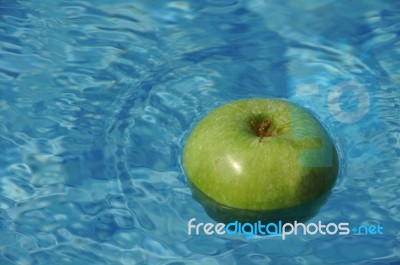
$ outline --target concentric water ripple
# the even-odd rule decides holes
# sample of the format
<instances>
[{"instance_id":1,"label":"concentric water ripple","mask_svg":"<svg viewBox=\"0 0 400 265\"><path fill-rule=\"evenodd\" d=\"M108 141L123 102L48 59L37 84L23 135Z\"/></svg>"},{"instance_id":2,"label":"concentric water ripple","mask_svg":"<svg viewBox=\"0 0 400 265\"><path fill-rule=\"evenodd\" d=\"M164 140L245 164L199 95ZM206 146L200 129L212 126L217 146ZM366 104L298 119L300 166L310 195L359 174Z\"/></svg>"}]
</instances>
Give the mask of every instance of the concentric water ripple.
<instances>
[{"instance_id":1,"label":"concentric water ripple","mask_svg":"<svg viewBox=\"0 0 400 265\"><path fill-rule=\"evenodd\" d=\"M244 1L51 1L5 1L0 4L0 264L305 264L385 264L398 262L400 208L399 169L400 146L399 113L399 53L400 5L395 1L368 1L349 3L327 0L315 2L310 1L266 2L258 0ZM212 221L198 203L193 200L181 167L181 153L186 137L195 124L213 108L229 101L249 97L274 97L287 98L308 108L324 123L338 146L341 158L341 173L331 197L314 221L366 224L380 223L386 229L382 236L292 236L283 241L277 236L258 237L248 240L241 236L187 236L187 223L192 217L201 222Z\"/></svg>"}]
</instances>

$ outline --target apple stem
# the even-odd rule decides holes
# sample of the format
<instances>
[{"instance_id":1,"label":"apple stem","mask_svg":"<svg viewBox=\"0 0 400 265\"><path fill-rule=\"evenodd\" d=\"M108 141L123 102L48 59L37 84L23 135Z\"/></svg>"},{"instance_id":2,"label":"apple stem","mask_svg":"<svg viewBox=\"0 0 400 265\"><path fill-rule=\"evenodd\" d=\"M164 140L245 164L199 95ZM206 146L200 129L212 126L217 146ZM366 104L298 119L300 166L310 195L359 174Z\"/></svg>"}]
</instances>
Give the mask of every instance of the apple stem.
<instances>
[{"instance_id":1,"label":"apple stem","mask_svg":"<svg viewBox=\"0 0 400 265\"><path fill-rule=\"evenodd\" d=\"M257 131L257 136L261 138L259 138L259 143L261 142L262 138L267 136L267 132L271 124L271 121L269 120L264 120L260 125Z\"/></svg>"}]
</instances>

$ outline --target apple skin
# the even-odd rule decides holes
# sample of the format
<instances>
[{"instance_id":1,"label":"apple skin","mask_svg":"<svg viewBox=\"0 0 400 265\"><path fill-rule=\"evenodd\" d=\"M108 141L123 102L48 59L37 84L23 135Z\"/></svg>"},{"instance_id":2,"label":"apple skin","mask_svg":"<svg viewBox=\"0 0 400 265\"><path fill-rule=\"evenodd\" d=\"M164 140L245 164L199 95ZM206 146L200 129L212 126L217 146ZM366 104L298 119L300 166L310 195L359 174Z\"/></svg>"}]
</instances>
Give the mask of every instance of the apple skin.
<instances>
[{"instance_id":1,"label":"apple skin","mask_svg":"<svg viewBox=\"0 0 400 265\"><path fill-rule=\"evenodd\" d=\"M305 222L317 214L321 206L324 205L331 193L331 190L329 190L317 198L301 204L291 207L272 210L257 210L239 209L220 204L205 194L192 184L189 179L188 184L192 192L194 199L198 201L202 205L209 216L218 222L227 223L238 221L242 223L255 223L259 221L268 221L268 223L277 223L280 221L284 223Z\"/></svg>"},{"instance_id":2,"label":"apple skin","mask_svg":"<svg viewBox=\"0 0 400 265\"><path fill-rule=\"evenodd\" d=\"M183 165L195 198L199 200L209 213L213 211L215 216L224 216L224 212L237 212L237 218L248 219L260 218L268 215L274 219L278 218L296 220L296 212L303 212L299 218L305 219L313 215L324 202L335 182L339 167L337 151L330 137L324 128L311 114L301 107L287 101L278 99L244 99L226 104L214 110L201 120L190 134L183 150ZM265 120L269 120L271 124L267 131L268 135L260 139L255 130L254 124L258 124ZM225 218L214 217L221 220Z\"/></svg>"}]
</instances>

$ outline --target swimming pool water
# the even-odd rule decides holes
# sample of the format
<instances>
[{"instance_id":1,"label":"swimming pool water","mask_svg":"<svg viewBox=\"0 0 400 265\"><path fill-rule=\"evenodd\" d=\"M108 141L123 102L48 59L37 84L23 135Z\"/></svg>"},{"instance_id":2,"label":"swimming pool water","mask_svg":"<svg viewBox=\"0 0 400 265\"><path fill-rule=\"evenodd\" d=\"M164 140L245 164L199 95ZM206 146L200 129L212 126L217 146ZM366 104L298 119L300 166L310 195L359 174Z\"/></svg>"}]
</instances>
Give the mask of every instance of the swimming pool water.
<instances>
[{"instance_id":1,"label":"swimming pool water","mask_svg":"<svg viewBox=\"0 0 400 265\"><path fill-rule=\"evenodd\" d=\"M0 5L0 264L267 264L399 264L400 178L400 91L400 3L396 1L264 1L260 0L238 1L155 1L101 0L91 1L35 0L21 1L1 0ZM341 171L331 197L311 221L346 222L356 225L379 224L384 227L384 235L360 235L352 233L346 236L298 235L282 240L279 236L255 237L249 240L242 236L187 236L187 223L192 217L201 222L212 222L203 209L192 197L181 166L181 152L187 136L198 120L217 106L237 99L250 97L273 97L286 98L307 108L326 126L338 147L341 160Z\"/></svg>"}]
</instances>

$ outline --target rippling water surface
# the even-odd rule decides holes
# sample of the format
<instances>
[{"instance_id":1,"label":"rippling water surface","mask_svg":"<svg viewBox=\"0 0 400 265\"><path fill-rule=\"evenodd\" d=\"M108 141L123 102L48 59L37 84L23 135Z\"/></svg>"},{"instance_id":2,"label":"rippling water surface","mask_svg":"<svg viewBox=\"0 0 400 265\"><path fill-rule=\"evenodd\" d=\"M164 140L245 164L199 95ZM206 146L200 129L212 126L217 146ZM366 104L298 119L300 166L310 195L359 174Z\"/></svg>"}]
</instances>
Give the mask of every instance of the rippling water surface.
<instances>
[{"instance_id":1,"label":"rippling water surface","mask_svg":"<svg viewBox=\"0 0 400 265\"><path fill-rule=\"evenodd\" d=\"M300 264L399 264L400 191L399 187L400 151L399 109L400 57L400 6L398 1L232 1L130 1L126 0L68 1L35 0L21 1L1 0L0 8L0 264ZM325 124L338 146L341 158L341 174L330 198L313 221L382 224L384 235L312 236L292 236L283 241L278 236L258 237L248 240L241 236L187 236L187 221L194 216L200 222L212 221L197 202L193 200L180 164L182 147L188 134L198 120L215 107L227 102L244 97L275 97L286 98L308 108Z\"/></svg>"}]
</instances>

